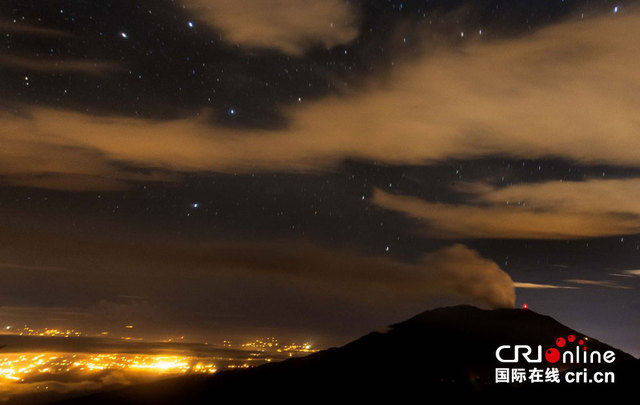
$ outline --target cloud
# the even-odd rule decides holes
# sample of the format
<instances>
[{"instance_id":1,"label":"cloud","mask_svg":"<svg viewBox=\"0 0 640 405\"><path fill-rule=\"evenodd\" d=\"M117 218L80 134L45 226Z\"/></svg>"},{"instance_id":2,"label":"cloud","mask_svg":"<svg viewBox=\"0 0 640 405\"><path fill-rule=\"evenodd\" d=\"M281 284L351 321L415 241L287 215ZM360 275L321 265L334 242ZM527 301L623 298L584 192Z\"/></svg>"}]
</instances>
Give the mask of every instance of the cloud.
<instances>
[{"instance_id":1,"label":"cloud","mask_svg":"<svg viewBox=\"0 0 640 405\"><path fill-rule=\"evenodd\" d=\"M470 202L465 204L450 204L426 201L416 197L391 194L378 189L374 190L373 203L385 209L396 211L421 220L427 233L436 237L554 239L565 239L632 234L640 233L640 207L636 203L640 197L640 179L625 179L621 180L593 180L581 182L548 182L516 185L502 188L493 187L482 184L467 184L459 187L459 191L468 192Z\"/></svg>"},{"instance_id":2,"label":"cloud","mask_svg":"<svg viewBox=\"0 0 640 405\"><path fill-rule=\"evenodd\" d=\"M353 9L347 2L339 0L272 0L266 5L263 1L249 0L185 0L181 2L193 13L194 17L220 30L227 41L251 48L265 48L276 49L288 54L300 55L312 46L321 45L328 48L348 43L356 38L359 33L357 19Z\"/></svg>"},{"instance_id":3,"label":"cloud","mask_svg":"<svg viewBox=\"0 0 640 405\"><path fill-rule=\"evenodd\" d=\"M478 253L460 244L457 244L451 247L440 250L425 256L423 263L424 267L430 272L430 276L441 278L445 288L449 289L464 297L485 301L491 308L508 307L513 307L515 303L515 292L512 280L495 262L481 257Z\"/></svg>"},{"instance_id":4,"label":"cloud","mask_svg":"<svg viewBox=\"0 0 640 405\"><path fill-rule=\"evenodd\" d=\"M269 295L282 291L304 291L307 295L321 298L334 297L341 302L349 302L369 308L391 308L413 303L424 303L435 297L454 297L460 301L491 307L509 307L514 305L515 295L512 280L497 264L462 245L454 245L434 252L426 253L422 259L413 263L396 260L388 256L377 256L355 253L287 240L233 242L229 241L193 242L137 237L133 240L106 239L98 235L73 236L73 232L61 237L61 229L53 224L42 224L57 229L51 233L13 228L0 229L1 254L7 262L21 263L15 259L26 256L34 263L47 263L46 267L64 267L71 271L44 274L34 282L33 273L5 272L3 281L5 293L10 293L12 286L29 283L31 290L47 289L47 302L71 305L74 311L84 306L88 312L84 318L112 318L118 315L150 318L153 313L164 310L160 304L182 311L202 310L210 303L235 291L243 297L243 302L260 302L262 295L269 296L272 305L278 305L279 299ZM119 300L88 305L82 297L111 297L127 295L145 296L143 300ZM252 295L250 285L256 284L260 291ZM8 311L17 316L16 309Z\"/></svg>"},{"instance_id":5,"label":"cloud","mask_svg":"<svg viewBox=\"0 0 640 405\"><path fill-rule=\"evenodd\" d=\"M117 165L96 147L83 147L79 141L85 130L93 130L86 123L78 122L73 114L58 114L52 113L46 117L32 119L5 113L0 113L0 141L3 145L0 155L0 181L6 184L66 190L114 190L126 188L128 181L154 181L171 180L172 176L157 170L125 170L122 165ZM70 119L69 131L65 131L63 122L57 122L58 128L45 126L55 124L56 117L61 120ZM69 138L78 137L75 141Z\"/></svg>"},{"instance_id":6,"label":"cloud","mask_svg":"<svg viewBox=\"0 0 640 405\"><path fill-rule=\"evenodd\" d=\"M92 75L103 75L107 72L118 71L124 70L119 63L108 61L81 59L62 59L46 55L43 57L36 57L7 53L0 56L0 67L6 67L17 70L44 73L82 73ZM48 37L62 39L67 39L74 36L70 33L60 30L28 24L20 23L14 20L13 22L0 20L0 31L5 32L7 36L21 36Z\"/></svg>"},{"instance_id":7,"label":"cloud","mask_svg":"<svg viewBox=\"0 0 640 405\"><path fill-rule=\"evenodd\" d=\"M106 322L113 324L132 323L137 324L146 321L157 321L161 322L162 312L145 300L141 298L136 298L118 297L117 301L100 300L98 304L95 308L91 308L92 316L95 316Z\"/></svg>"},{"instance_id":8,"label":"cloud","mask_svg":"<svg viewBox=\"0 0 640 405\"><path fill-rule=\"evenodd\" d=\"M398 67L383 82L374 80L358 90L291 107L282 113L289 118L289 126L279 130L241 130L213 125L210 111L202 111L194 117L167 121L119 117L101 117L64 110L25 107L28 114L23 116L6 115L0 116L0 170L6 183L50 188L65 187L65 177L75 180L66 188L87 189L124 187L127 180L148 179L118 170L123 164L159 173L168 171L187 172L321 171L332 170L345 159L352 158L395 164L431 164L450 159L502 156L516 158L561 157L589 164L600 163L640 166L640 119L636 113L640 105L640 92L632 90L640 86L640 48L634 39L640 35L635 13L566 22L514 39L486 42L472 40L458 48L439 47Z\"/></svg>"},{"instance_id":9,"label":"cloud","mask_svg":"<svg viewBox=\"0 0 640 405\"><path fill-rule=\"evenodd\" d=\"M108 72L121 71L122 67L115 63L106 61L98 61L71 59L45 58L38 58L13 55L0 55L0 66L10 67L16 69L25 70L33 72L56 73L83 73L93 75L102 75Z\"/></svg>"},{"instance_id":10,"label":"cloud","mask_svg":"<svg viewBox=\"0 0 640 405\"><path fill-rule=\"evenodd\" d=\"M394 302L426 299L433 296L455 296L467 302L473 302L493 308L506 307L514 307L515 295L512 280L493 261L483 258L476 252L463 245L457 244L450 247L426 254L417 264L405 263L383 257L361 256L339 252L332 252L310 247L296 247L292 256L288 251L283 257L273 258L274 252L263 252L249 253L249 257L259 258L255 266L248 265L255 271L262 272L269 269L264 267L264 263L277 263L271 271L272 276L283 275L287 280L296 279L303 284L320 287L323 291L366 302L386 302L392 306ZM247 263L240 263L240 267L246 267ZM275 254L281 256L282 251Z\"/></svg>"},{"instance_id":11,"label":"cloud","mask_svg":"<svg viewBox=\"0 0 640 405\"><path fill-rule=\"evenodd\" d=\"M17 21L0 20L0 30L7 33L28 35L46 37L68 37L72 35L64 31L35 25L22 23Z\"/></svg>"},{"instance_id":12,"label":"cloud","mask_svg":"<svg viewBox=\"0 0 640 405\"><path fill-rule=\"evenodd\" d=\"M67 318L71 319L75 317L85 316L85 312L82 310L77 308L61 307L56 307L48 306L44 307L36 306L16 306L2 305L0 308L0 313L4 319L18 320L26 315L30 315L37 314L41 316L41 319L45 319L54 317L59 318Z\"/></svg>"},{"instance_id":13,"label":"cloud","mask_svg":"<svg viewBox=\"0 0 640 405\"><path fill-rule=\"evenodd\" d=\"M564 281L581 285L597 286L607 288L620 289L631 289L631 287L621 285L614 281L606 280L595 280L573 279L572 278Z\"/></svg>"},{"instance_id":14,"label":"cloud","mask_svg":"<svg viewBox=\"0 0 640 405\"><path fill-rule=\"evenodd\" d=\"M626 270L622 272L625 274L635 276L640 276L640 269L634 269L632 270Z\"/></svg>"},{"instance_id":15,"label":"cloud","mask_svg":"<svg viewBox=\"0 0 640 405\"><path fill-rule=\"evenodd\" d=\"M64 267L54 266L32 265L23 264L15 263L4 263L0 262L0 270L8 270L25 271L48 272L65 272L70 271Z\"/></svg>"},{"instance_id":16,"label":"cloud","mask_svg":"<svg viewBox=\"0 0 640 405\"><path fill-rule=\"evenodd\" d=\"M45 381L32 382L28 383L24 382L20 384L4 384L4 386L0 386L0 402L5 402L11 399L19 398L24 395L34 394L38 394L42 393L44 387L49 387L45 389L50 392L63 393L67 393L77 391L82 392L96 390L103 387L103 385L97 382L88 380L75 382L60 382L53 380Z\"/></svg>"},{"instance_id":17,"label":"cloud","mask_svg":"<svg viewBox=\"0 0 640 405\"><path fill-rule=\"evenodd\" d=\"M523 282L514 282L514 287L516 288L533 289L577 289L577 287L563 286L554 285Z\"/></svg>"},{"instance_id":18,"label":"cloud","mask_svg":"<svg viewBox=\"0 0 640 405\"><path fill-rule=\"evenodd\" d=\"M0 402L12 400L10 403L19 403L23 401L31 403L34 399L24 398L22 396L37 394L43 395L43 392L64 394L73 393L87 393L108 388L113 389L124 386L149 380L150 379L143 379L131 372L126 372L119 370L110 370L95 373L89 377L75 373L67 373L63 377L72 381L59 381L54 378L61 376L51 376L51 380L42 379L33 381L22 381L18 383L11 382L3 384L0 383Z\"/></svg>"},{"instance_id":19,"label":"cloud","mask_svg":"<svg viewBox=\"0 0 640 405\"><path fill-rule=\"evenodd\" d=\"M12 302L8 306L7 304L11 300L4 295L2 305L0 305L0 316L4 325L9 325L14 327L28 324L31 326L38 325L47 325L48 328L53 324L57 326L73 328L80 324L85 324L93 318L92 311L75 306L67 305L56 306L44 305L27 305L21 302ZM2 276L5 283L11 283L14 278Z\"/></svg>"}]
</instances>

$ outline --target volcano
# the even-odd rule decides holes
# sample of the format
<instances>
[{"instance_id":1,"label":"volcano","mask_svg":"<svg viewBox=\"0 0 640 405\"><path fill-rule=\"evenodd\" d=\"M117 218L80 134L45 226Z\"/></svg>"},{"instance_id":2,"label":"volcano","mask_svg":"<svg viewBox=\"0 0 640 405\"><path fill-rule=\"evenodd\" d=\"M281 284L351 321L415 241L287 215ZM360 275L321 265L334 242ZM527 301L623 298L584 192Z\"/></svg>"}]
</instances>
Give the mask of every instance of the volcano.
<instances>
[{"instance_id":1,"label":"volcano","mask_svg":"<svg viewBox=\"0 0 640 405\"><path fill-rule=\"evenodd\" d=\"M593 399L595 395L618 395L635 391L634 383L640 376L640 361L628 354L561 324L550 317L525 309L485 310L469 306L455 306L426 311L406 321L389 326L386 330L372 332L342 347L329 349L304 357L268 364L251 369L223 371L211 377L187 376L66 400L58 404L178 404L207 403L233 398L244 403L267 400L283 403L306 401L372 401L387 400L402 403L422 397L425 403L439 395L460 399L486 398L500 400L547 399L554 395L570 394L572 399ZM557 339L572 336L590 351L613 352L616 360L610 364L553 364L543 361L539 364L528 364L522 360L516 363L500 363L496 358L496 348L505 345L521 345L554 347ZM515 382L496 383L496 368L511 368L558 368L560 382ZM565 379L567 373L583 372L590 375L598 371L614 372L615 382L599 384L568 384Z\"/></svg>"}]
</instances>

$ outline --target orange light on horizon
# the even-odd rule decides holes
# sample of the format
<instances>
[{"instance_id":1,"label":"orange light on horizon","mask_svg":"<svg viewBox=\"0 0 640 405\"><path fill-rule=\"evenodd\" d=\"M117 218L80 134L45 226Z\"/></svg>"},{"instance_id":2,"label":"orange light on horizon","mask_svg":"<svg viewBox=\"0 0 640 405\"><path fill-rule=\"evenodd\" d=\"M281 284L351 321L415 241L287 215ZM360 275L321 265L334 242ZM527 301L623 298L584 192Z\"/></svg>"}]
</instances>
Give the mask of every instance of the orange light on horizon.
<instances>
[{"instance_id":1,"label":"orange light on horizon","mask_svg":"<svg viewBox=\"0 0 640 405\"><path fill-rule=\"evenodd\" d=\"M10 382L20 382L26 379L43 374L60 374L75 371L82 371L88 373L107 370L140 371L156 374L207 373L216 373L218 368L211 359L177 355L163 355L116 353L73 354L67 353L51 353L29 354L9 353L0 359L0 388L4 384Z\"/></svg>"}]
</instances>

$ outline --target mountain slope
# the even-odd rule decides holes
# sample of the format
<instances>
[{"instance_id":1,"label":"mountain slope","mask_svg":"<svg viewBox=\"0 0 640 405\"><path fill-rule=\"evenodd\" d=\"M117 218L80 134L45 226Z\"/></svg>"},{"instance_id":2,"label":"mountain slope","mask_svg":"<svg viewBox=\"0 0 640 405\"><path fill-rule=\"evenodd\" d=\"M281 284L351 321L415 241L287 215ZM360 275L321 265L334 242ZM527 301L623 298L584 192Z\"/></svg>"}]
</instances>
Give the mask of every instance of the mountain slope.
<instances>
[{"instance_id":1,"label":"mountain slope","mask_svg":"<svg viewBox=\"0 0 640 405\"><path fill-rule=\"evenodd\" d=\"M467 306L458 306L427 311L399 324L393 325L385 332L373 332L343 347L330 349L302 358L296 358L243 371L224 372L209 378L187 377L133 387L64 402L64 404L183 404L208 402L223 398L241 398L246 402L268 398L287 403L306 398L329 400L336 398L356 400L402 400L441 393L457 397L498 396L502 398L539 395L543 398L550 394L571 392L575 396L591 397L596 394L633 388L632 383L638 376L638 360L625 353L593 339L585 340L590 350L615 351L616 360L613 365L576 365L580 371L586 368L591 372L605 368L616 372L616 384L603 385L585 384L495 384L495 368L530 366L525 364L500 364L495 357L495 350L502 345L528 344L532 346L543 345L543 350L554 345L556 338L573 335L582 340L584 335L561 324L549 317L527 310L497 310L489 311ZM566 371L567 366L551 365Z\"/></svg>"}]
</instances>

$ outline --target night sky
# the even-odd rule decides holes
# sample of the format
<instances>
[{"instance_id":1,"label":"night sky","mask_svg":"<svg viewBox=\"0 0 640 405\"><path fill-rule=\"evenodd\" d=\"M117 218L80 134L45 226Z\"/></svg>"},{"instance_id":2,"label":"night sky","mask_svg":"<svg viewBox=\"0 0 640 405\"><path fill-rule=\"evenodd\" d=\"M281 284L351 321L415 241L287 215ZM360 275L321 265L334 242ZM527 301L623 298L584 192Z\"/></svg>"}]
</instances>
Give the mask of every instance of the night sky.
<instances>
[{"instance_id":1,"label":"night sky","mask_svg":"<svg viewBox=\"0 0 640 405\"><path fill-rule=\"evenodd\" d=\"M273 335L308 339L320 346L339 344L438 305L465 303L494 308L524 305L631 353L640 355L640 108L640 11L632 1L510 0L457 1L226 0L6 1L0 9L0 323L113 331L132 323L141 335L183 334L192 339L240 338Z\"/></svg>"}]
</instances>

